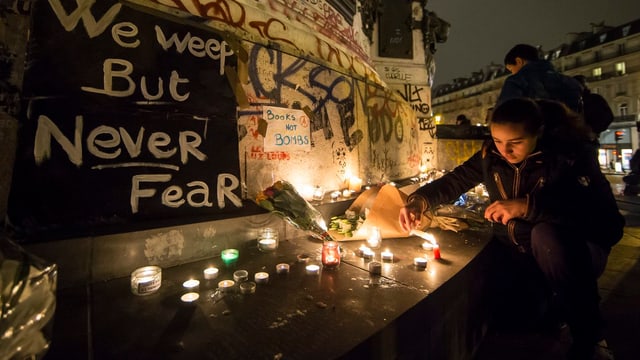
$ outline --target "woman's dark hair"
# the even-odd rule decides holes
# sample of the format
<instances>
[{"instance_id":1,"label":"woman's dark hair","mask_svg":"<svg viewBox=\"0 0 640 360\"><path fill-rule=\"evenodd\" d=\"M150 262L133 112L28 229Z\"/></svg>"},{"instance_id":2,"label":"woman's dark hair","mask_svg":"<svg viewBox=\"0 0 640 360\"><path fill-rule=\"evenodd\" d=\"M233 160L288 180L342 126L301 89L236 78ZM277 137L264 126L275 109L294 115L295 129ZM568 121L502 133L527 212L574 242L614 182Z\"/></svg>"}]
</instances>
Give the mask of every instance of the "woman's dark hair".
<instances>
[{"instance_id":1,"label":"woman's dark hair","mask_svg":"<svg viewBox=\"0 0 640 360\"><path fill-rule=\"evenodd\" d=\"M561 102L546 99L515 98L506 101L494 110L489 124L503 124L507 123L516 124L523 124L525 132L530 135L540 135L540 145L552 150L562 152L570 151L576 144L593 142L593 132L586 126L582 117Z\"/></svg>"},{"instance_id":2,"label":"woman's dark hair","mask_svg":"<svg viewBox=\"0 0 640 360\"><path fill-rule=\"evenodd\" d=\"M541 110L536 101L529 98L514 98L506 101L493 110L489 124L522 124L526 133L530 135L540 135L544 124L544 118Z\"/></svg>"}]
</instances>

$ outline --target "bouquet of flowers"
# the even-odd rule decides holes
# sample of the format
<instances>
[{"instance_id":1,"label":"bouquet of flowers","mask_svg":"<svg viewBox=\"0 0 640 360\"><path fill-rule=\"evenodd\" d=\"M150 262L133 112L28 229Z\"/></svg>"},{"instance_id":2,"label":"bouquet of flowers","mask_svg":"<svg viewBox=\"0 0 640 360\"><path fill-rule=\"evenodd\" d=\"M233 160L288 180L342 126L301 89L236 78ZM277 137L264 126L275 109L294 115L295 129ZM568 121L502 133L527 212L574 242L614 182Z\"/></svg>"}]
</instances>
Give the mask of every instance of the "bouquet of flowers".
<instances>
[{"instance_id":1,"label":"bouquet of flowers","mask_svg":"<svg viewBox=\"0 0 640 360\"><path fill-rule=\"evenodd\" d=\"M286 221L297 228L302 230L309 231L313 237L317 238L324 241L333 241L332 236L328 233L326 224L320 212L305 200L295 189L292 184L286 181L276 181L275 183L258 193L255 201L261 207L280 216Z\"/></svg>"}]
</instances>

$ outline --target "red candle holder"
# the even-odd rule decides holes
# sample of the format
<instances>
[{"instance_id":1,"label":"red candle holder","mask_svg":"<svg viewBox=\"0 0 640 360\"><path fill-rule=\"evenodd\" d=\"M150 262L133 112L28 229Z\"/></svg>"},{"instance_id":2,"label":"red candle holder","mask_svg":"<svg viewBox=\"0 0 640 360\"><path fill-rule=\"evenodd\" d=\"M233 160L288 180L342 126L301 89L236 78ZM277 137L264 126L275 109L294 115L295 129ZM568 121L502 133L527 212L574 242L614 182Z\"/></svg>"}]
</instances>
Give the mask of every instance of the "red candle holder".
<instances>
[{"instance_id":1,"label":"red candle holder","mask_svg":"<svg viewBox=\"0 0 640 360\"><path fill-rule=\"evenodd\" d=\"M322 254L321 261L322 259L323 268L329 268L327 269L337 268L340 264L340 255L339 246L337 242L333 241L324 241L322 249Z\"/></svg>"}]
</instances>

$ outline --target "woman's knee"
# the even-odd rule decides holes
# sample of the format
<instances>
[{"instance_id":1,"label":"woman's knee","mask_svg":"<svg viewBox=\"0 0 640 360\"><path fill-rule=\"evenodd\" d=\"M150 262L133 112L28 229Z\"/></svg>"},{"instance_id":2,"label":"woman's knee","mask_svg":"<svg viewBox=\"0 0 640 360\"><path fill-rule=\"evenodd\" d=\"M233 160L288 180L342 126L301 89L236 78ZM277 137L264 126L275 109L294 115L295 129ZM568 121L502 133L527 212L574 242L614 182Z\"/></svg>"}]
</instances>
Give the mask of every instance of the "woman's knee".
<instances>
[{"instance_id":1,"label":"woman's knee","mask_svg":"<svg viewBox=\"0 0 640 360\"><path fill-rule=\"evenodd\" d=\"M531 234L531 246L534 253L537 251L543 251L548 252L557 249L561 246L560 239L558 232L555 226L551 224L547 223L540 223L535 225L532 229Z\"/></svg>"}]
</instances>

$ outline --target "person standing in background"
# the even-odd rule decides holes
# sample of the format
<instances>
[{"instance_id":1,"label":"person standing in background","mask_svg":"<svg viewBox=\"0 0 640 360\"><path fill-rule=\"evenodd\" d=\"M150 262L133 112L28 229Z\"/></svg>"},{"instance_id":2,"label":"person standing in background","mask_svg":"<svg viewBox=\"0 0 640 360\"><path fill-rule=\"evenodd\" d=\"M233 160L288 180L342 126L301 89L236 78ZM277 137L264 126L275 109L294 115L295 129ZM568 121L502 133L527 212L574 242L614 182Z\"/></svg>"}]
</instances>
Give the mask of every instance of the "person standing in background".
<instances>
[{"instance_id":1,"label":"person standing in background","mask_svg":"<svg viewBox=\"0 0 640 360\"><path fill-rule=\"evenodd\" d=\"M560 101L574 111L581 113L581 105L582 89L578 81L557 71L549 61L540 58L539 51L536 47L526 44L517 44L505 55L504 62L506 68L512 74L505 80L496 104L497 106L510 99L522 97L537 99L548 99Z\"/></svg>"}]
</instances>

